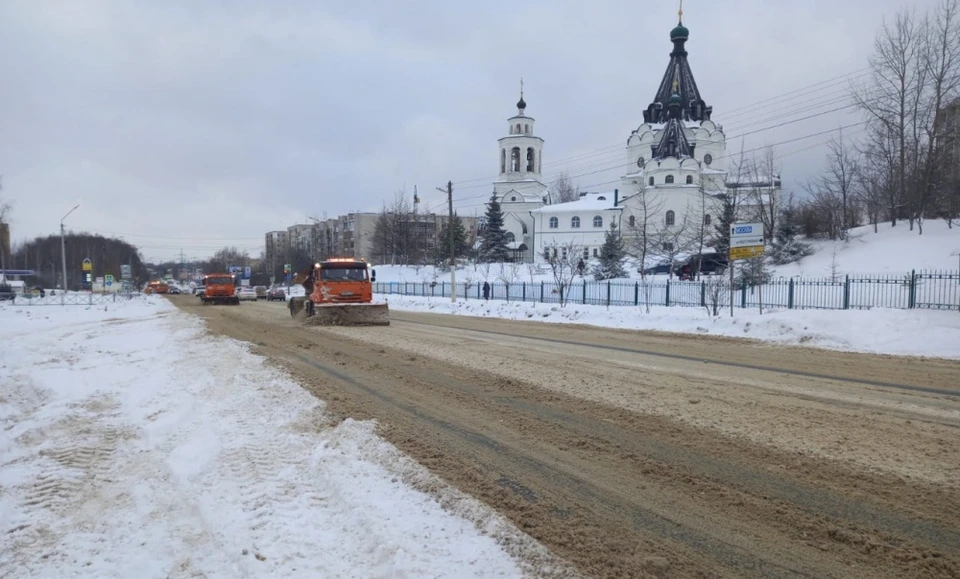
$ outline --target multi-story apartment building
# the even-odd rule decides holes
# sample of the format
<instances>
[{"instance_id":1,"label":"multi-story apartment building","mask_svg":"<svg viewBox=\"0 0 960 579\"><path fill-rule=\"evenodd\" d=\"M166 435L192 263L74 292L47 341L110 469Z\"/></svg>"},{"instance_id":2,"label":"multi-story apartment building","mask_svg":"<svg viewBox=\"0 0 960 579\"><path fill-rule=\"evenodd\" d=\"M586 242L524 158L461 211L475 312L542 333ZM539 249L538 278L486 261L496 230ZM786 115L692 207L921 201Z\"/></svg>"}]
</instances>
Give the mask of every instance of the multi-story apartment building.
<instances>
[{"instance_id":1,"label":"multi-story apartment building","mask_svg":"<svg viewBox=\"0 0 960 579\"><path fill-rule=\"evenodd\" d=\"M960 99L956 99L939 111L937 121L937 145L943 156L943 167L947 168L946 177L960 183Z\"/></svg>"},{"instance_id":2,"label":"multi-story apartment building","mask_svg":"<svg viewBox=\"0 0 960 579\"><path fill-rule=\"evenodd\" d=\"M277 267L283 265L283 259L285 258L288 245L288 231L272 231L265 234L265 251L264 253L266 269L271 272L275 271Z\"/></svg>"}]
</instances>

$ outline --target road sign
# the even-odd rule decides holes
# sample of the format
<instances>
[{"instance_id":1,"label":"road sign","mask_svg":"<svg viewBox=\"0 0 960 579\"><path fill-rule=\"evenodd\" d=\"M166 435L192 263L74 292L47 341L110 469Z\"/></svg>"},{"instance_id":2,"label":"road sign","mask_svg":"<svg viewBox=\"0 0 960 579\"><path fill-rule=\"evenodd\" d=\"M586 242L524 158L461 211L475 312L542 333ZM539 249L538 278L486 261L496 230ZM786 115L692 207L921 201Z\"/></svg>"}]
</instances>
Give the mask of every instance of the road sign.
<instances>
[{"instance_id":1,"label":"road sign","mask_svg":"<svg viewBox=\"0 0 960 579\"><path fill-rule=\"evenodd\" d=\"M755 246L750 246L731 248L730 251L730 259L733 260L745 259L757 257L764 255L764 245L753 245Z\"/></svg>"},{"instance_id":2,"label":"road sign","mask_svg":"<svg viewBox=\"0 0 960 579\"><path fill-rule=\"evenodd\" d=\"M292 269L292 265L290 264L285 264L284 267L284 273L287 274L291 273Z\"/></svg>"},{"instance_id":3,"label":"road sign","mask_svg":"<svg viewBox=\"0 0 960 579\"><path fill-rule=\"evenodd\" d=\"M106 274L104 277L105 281L107 284L111 284L114 280L114 276L111 274Z\"/></svg>"},{"instance_id":4,"label":"road sign","mask_svg":"<svg viewBox=\"0 0 960 579\"><path fill-rule=\"evenodd\" d=\"M103 284L104 282L104 278L102 277L97 277L95 281L99 284Z\"/></svg>"},{"instance_id":5,"label":"road sign","mask_svg":"<svg viewBox=\"0 0 960 579\"><path fill-rule=\"evenodd\" d=\"M121 279L126 280L130 279L132 276L132 267L129 265L120 265L121 273Z\"/></svg>"},{"instance_id":6,"label":"road sign","mask_svg":"<svg viewBox=\"0 0 960 579\"><path fill-rule=\"evenodd\" d=\"M92 271L92 263L90 259L89 258L85 258L82 263L82 270L86 272Z\"/></svg>"},{"instance_id":7,"label":"road sign","mask_svg":"<svg viewBox=\"0 0 960 579\"><path fill-rule=\"evenodd\" d=\"M764 228L762 223L736 223L731 226L731 239L742 237L756 237L758 236L763 237L764 233Z\"/></svg>"},{"instance_id":8,"label":"road sign","mask_svg":"<svg viewBox=\"0 0 960 579\"><path fill-rule=\"evenodd\" d=\"M252 269L250 266L248 266L244 268L244 278L250 279L249 278L251 277Z\"/></svg>"},{"instance_id":9,"label":"road sign","mask_svg":"<svg viewBox=\"0 0 960 579\"><path fill-rule=\"evenodd\" d=\"M762 235L758 236L740 237L731 237L730 242L730 247L733 248L747 247L760 245L764 245L764 239Z\"/></svg>"}]
</instances>

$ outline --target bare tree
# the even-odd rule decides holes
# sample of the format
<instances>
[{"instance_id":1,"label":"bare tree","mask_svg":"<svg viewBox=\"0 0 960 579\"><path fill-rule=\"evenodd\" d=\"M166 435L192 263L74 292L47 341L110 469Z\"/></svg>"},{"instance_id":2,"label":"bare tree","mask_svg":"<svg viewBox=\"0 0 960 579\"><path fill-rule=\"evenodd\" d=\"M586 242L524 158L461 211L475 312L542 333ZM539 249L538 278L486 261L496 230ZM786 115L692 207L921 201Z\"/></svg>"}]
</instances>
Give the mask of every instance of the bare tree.
<instances>
[{"instance_id":1,"label":"bare tree","mask_svg":"<svg viewBox=\"0 0 960 579\"><path fill-rule=\"evenodd\" d=\"M729 305L730 293L730 287L726 277L721 275L707 276L705 281L706 305L706 309L709 315L718 316L720 307Z\"/></svg>"},{"instance_id":2,"label":"bare tree","mask_svg":"<svg viewBox=\"0 0 960 579\"><path fill-rule=\"evenodd\" d=\"M380 263L390 263L391 265L412 263L425 248L416 246L416 227L412 207L403 190L396 193L393 201L389 204L384 204L375 226L372 243L374 253Z\"/></svg>"},{"instance_id":3,"label":"bare tree","mask_svg":"<svg viewBox=\"0 0 960 579\"><path fill-rule=\"evenodd\" d=\"M499 270L497 274L497 280L501 282L505 288L507 301L510 302L510 287L518 282L522 263L518 262L499 263Z\"/></svg>"},{"instance_id":4,"label":"bare tree","mask_svg":"<svg viewBox=\"0 0 960 579\"><path fill-rule=\"evenodd\" d=\"M856 224L855 213L855 203L860 169L859 160L855 152L843 139L843 134L841 130L839 136L828 143L827 167L824 175L806 187L823 221L827 226L831 239L848 240L847 230Z\"/></svg>"},{"instance_id":5,"label":"bare tree","mask_svg":"<svg viewBox=\"0 0 960 579\"><path fill-rule=\"evenodd\" d=\"M628 237L627 250L628 254L636 258L640 266L641 283L644 293L646 313L650 312L650 287L648 283L646 271L648 266L647 259L653 255L651 250L655 248L657 236L657 220L661 214L664 203L662 198L655 189L642 187L631 199L635 200L630 204L636 209L627 216L627 233Z\"/></svg>"},{"instance_id":6,"label":"bare tree","mask_svg":"<svg viewBox=\"0 0 960 579\"><path fill-rule=\"evenodd\" d=\"M567 173L564 172L559 175L550 188L549 200L551 204L563 203L575 201L579 198L579 189L572 184Z\"/></svg>"},{"instance_id":7,"label":"bare tree","mask_svg":"<svg viewBox=\"0 0 960 579\"><path fill-rule=\"evenodd\" d=\"M555 285L555 289L559 294L559 300L561 307L565 306L569 297L570 289L578 272L577 266L582 256L583 250L581 246L573 242L555 243L545 247L542 257L551 269Z\"/></svg>"},{"instance_id":8,"label":"bare tree","mask_svg":"<svg viewBox=\"0 0 960 579\"><path fill-rule=\"evenodd\" d=\"M688 207L678 219L674 211L668 211L665 215L665 219L655 227L655 243L651 249L652 253L670 264L670 274L672 278L674 264L680 256L689 252L697 243L696 230L696 217L691 215L693 211ZM690 222L693 216L694 221Z\"/></svg>"}]
</instances>

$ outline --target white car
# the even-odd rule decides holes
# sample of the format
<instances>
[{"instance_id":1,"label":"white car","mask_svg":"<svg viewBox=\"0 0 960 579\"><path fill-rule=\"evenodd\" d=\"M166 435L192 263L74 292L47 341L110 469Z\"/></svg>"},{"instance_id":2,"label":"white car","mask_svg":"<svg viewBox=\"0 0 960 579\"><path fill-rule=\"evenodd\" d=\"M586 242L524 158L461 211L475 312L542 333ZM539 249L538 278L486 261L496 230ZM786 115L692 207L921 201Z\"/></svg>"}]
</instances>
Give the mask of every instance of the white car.
<instances>
[{"instance_id":1,"label":"white car","mask_svg":"<svg viewBox=\"0 0 960 579\"><path fill-rule=\"evenodd\" d=\"M242 301L256 301L257 297L256 293L254 289L250 287L240 287L237 292L237 297Z\"/></svg>"}]
</instances>

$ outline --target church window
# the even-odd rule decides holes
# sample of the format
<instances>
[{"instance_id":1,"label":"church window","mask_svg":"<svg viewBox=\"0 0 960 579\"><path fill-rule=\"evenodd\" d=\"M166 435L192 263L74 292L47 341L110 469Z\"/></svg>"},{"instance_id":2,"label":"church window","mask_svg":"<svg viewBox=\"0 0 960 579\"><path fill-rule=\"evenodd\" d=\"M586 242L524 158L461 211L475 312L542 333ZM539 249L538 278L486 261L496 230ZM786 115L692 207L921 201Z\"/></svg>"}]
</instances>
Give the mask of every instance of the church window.
<instances>
[{"instance_id":1,"label":"church window","mask_svg":"<svg viewBox=\"0 0 960 579\"><path fill-rule=\"evenodd\" d=\"M535 152L533 148L528 148L526 153L527 157L527 163L526 172L535 172L536 163L535 162Z\"/></svg>"},{"instance_id":2,"label":"church window","mask_svg":"<svg viewBox=\"0 0 960 579\"><path fill-rule=\"evenodd\" d=\"M663 242L662 245L662 250L666 252L672 252L674 248L674 246L672 242Z\"/></svg>"},{"instance_id":3,"label":"church window","mask_svg":"<svg viewBox=\"0 0 960 579\"><path fill-rule=\"evenodd\" d=\"M650 186L654 186L655 182L655 180L653 176L651 176L648 181L649 185Z\"/></svg>"},{"instance_id":4,"label":"church window","mask_svg":"<svg viewBox=\"0 0 960 579\"><path fill-rule=\"evenodd\" d=\"M664 182L667 184L673 184L674 182L674 176L672 175L667 175Z\"/></svg>"},{"instance_id":5,"label":"church window","mask_svg":"<svg viewBox=\"0 0 960 579\"><path fill-rule=\"evenodd\" d=\"M522 233L523 235L527 235L528 233L527 223L522 223Z\"/></svg>"},{"instance_id":6,"label":"church window","mask_svg":"<svg viewBox=\"0 0 960 579\"><path fill-rule=\"evenodd\" d=\"M704 163L708 166L710 166L713 160L713 159L712 155L708 153L704 157Z\"/></svg>"},{"instance_id":7,"label":"church window","mask_svg":"<svg viewBox=\"0 0 960 579\"><path fill-rule=\"evenodd\" d=\"M675 213L673 210L669 210L666 212L665 223L666 226L671 226L675 225Z\"/></svg>"},{"instance_id":8,"label":"church window","mask_svg":"<svg viewBox=\"0 0 960 579\"><path fill-rule=\"evenodd\" d=\"M603 226L603 220L602 216L595 216L593 219L593 227L598 228L602 228Z\"/></svg>"},{"instance_id":9,"label":"church window","mask_svg":"<svg viewBox=\"0 0 960 579\"><path fill-rule=\"evenodd\" d=\"M502 148L501 153L501 170L500 168L501 173L505 173L506 171L506 150Z\"/></svg>"},{"instance_id":10,"label":"church window","mask_svg":"<svg viewBox=\"0 0 960 579\"><path fill-rule=\"evenodd\" d=\"M558 218L556 217L551 217L549 221L549 227L552 229L557 229L558 227Z\"/></svg>"},{"instance_id":11,"label":"church window","mask_svg":"<svg viewBox=\"0 0 960 579\"><path fill-rule=\"evenodd\" d=\"M589 248L584 248L583 253L583 259L589 259L590 255L589 250Z\"/></svg>"},{"instance_id":12,"label":"church window","mask_svg":"<svg viewBox=\"0 0 960 579\"><path fill-rule=\"evenodd\" d=\"M514 129L513 125L510 125L509 130L509 134L512 135L514 134Z\"/></svg>"},{"instance_id":13,"label":"church window","mask_svg":"<svg viewBox=\"0 0 960 579\"><path fill-rule=\"evenodd\" d=\"M686 184L693 184L694 180L692 175L687 175L686 178Z\"/></svg>"},{"instance_id":14,"label":"church window","mask_svg":"<svg viewBox=\"0 0 960 579\"><path fill-rule=\"evenodd\" d=\"M636 226L636 220L635 216L631 215L628 221L629 225L631 228Z\"/></svg>"},{"instance_id":15,"label":"church window","mask_svg":"<svg viewBox=\"0 0 960 579\"><path fill-rule=\"evenodd\" d=\"M516 134L520 134L521 130L521 125L518 123L515 130Z\"/></svg>"},{"instance_id":16,"label":"church window","mask_svg":"<svg viewBox=\"0 0 960 579\"><path fill-rule=\"evenodd\" d=\"M520 147L514 147L511 152L511 172L520 172Z\"/></svg>"},{"instance_id":17,"label":"church window","mask_svg":"<svg viewBox=\"0 0 960 579\"><path fill-rule=\"evenodd\" d=\"M516 196L512 196L511 199L512 202L515 202L517 200Z\"/></svg>"},{"instance_id":18,"label":"church window","mask_svg":"<svg viewBox=\"0 0 960 579\"><path fill-rule=\"evenodd\" d=\"M707 214L704 217L704 225L708 225L707 226L711 225L711 215Z\"/></svg>"},{"instance_id":19,"label":"church window","mask_svg":"<svg viewBox=\"0 0 960 579\"><path fill-rule=\"evenodd\" d=\"M512 232L507 231L505 237L505 241L508 243L513 243L516 241L515 234Z\"/></svg>"},{"instance_id":20,"label":"church window","mask_svg":"<svg viewBox=\"0 0 960 579\"><path fill-rule=\"evenodd\" d=\"M642 169L643 168L645 164L645 160L643 157L639 157L637 161L637 163L638 167Z\"/></svg>"},{"instance_id":21,"label":"church window","mask_svg":"<svg viewBox=\"0 0 960 579\"><path fill-rule=\"evenodd\" d=\"M580 228L580 218L577 216L575 216L571 218L571 228Z\"/></svg>"},{"instance_id":22,"label":"church window","mask_svg":"<svg viewBox=\"0 0 960 579\"><path fill-rule=\"evenodd\" d=\"M593 257L598 257L598 248L593 248Z\"/></svg>"},{"instance_id":23,"label":"church window","mask_svg":"<svg viewBox=\"0 0 960 579\"><path fill-rule=\"evenodd\" d=\"M526 124L524 126L524 134L529 134L530 132L529 126L530 125Z\"/></svg>"}]
</instances>

